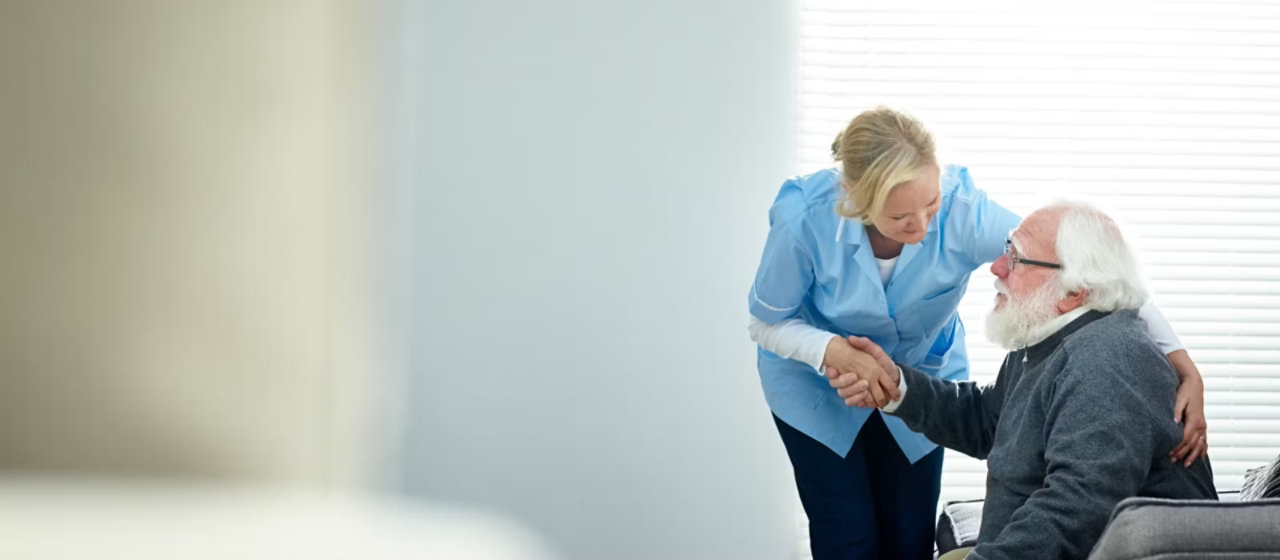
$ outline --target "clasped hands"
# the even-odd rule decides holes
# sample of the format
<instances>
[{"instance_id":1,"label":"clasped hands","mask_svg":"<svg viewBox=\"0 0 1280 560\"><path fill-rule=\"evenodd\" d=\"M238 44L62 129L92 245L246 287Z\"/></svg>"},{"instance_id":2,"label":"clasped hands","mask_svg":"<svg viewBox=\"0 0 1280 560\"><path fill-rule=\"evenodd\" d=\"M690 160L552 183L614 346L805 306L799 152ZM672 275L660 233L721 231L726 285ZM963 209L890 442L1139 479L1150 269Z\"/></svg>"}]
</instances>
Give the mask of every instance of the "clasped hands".
<instances>
[{"instance_id":1,"label":"clasped hands","mask_svg":"<svg viewBox=\"0 0 1280 560\"><path fill-rule=\"evenodd\" d=\"M828 344L824 360L825 372L830 384L848 406L881 408L890 402L898 399L899 370L879 346L864 337L851 336L847 338L833 337Z\"/></svg>"}]
</instances>

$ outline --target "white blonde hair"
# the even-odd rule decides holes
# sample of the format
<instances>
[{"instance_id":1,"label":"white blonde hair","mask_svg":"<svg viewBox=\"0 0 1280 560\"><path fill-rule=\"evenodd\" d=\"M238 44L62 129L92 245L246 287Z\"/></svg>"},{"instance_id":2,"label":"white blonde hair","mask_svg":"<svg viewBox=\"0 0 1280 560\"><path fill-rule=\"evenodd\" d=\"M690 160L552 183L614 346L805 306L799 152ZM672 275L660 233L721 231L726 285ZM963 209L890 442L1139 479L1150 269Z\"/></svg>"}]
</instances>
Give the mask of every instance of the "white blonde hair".
<instances>
[{"instance_id":1,"label":"white blonde hair","mask_svg":"<svg viewBox=\"0 0 1280 560\"><path fill-rule=\"evenodd\" d=\"M871 224L883 209L892 190L900 185L923 177L926 167L937 164L933 137L920 121L905 113L881 106L864 112L855 117L832 143L832 153L835 160L841 162L843 197L837 205L836 212L845 217L858 219L864 224Z\"/></svg>"},{"instance_id":2,"label":"white blonde hair","mask_svg":"<svg viewBox=\"0 0 1280 560\"><path fill-rule=\"evenodd\" d=\"M1143 284L1135 253L1125 239L1117 223L1104 212L1088 204L1080 202L1058 202L1046 208L1060 216L1056 238L1056 252L1062 267L1057 279L1061 288L1067 292L1086 290L1085 308L1101 311L1112 311L1122 309L1138 309L1147 300L1147 292Z\"/></svg>"}]
</instances>

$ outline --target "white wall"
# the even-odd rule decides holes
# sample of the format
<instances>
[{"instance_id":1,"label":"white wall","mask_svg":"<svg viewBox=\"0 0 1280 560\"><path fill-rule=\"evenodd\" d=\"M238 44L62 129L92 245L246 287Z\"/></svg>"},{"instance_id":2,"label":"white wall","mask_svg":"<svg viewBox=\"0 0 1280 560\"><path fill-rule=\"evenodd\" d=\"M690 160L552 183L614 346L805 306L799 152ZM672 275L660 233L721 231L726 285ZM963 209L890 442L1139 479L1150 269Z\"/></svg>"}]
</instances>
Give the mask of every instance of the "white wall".
<instances>
[{"instance_id":1,"label":"white wall","mask_svg":"<svg viewBox=\"0 0 1280 560\"><path fill-rule=\"evenodd\" d=\"M408 3L401 15L400 77L405 97L396 105L399 245L399 315L405 387L403 485L413 494L477 504L514 516L542 531L573 558L783 558L793 553L796 517L789 467L761 393L745 328L746 296L766 231L766 211L783 177L795 172L795 7L790 2L649 0L610 2L480 0Z\"/></svg>"},{"instance_id":2,"label":"white wall","mask_svg":"<svg viewBox=\"0 0 1280 560\"><path fill-rule=\"evenodd\" d=\"M373 458L369 403L377 378L370 244L368 171L370 43L368 9L347 0L32 2L0 3L0 331L0 470L178 475L309 485L368 484Z\"/></svg>"}]
</instances>

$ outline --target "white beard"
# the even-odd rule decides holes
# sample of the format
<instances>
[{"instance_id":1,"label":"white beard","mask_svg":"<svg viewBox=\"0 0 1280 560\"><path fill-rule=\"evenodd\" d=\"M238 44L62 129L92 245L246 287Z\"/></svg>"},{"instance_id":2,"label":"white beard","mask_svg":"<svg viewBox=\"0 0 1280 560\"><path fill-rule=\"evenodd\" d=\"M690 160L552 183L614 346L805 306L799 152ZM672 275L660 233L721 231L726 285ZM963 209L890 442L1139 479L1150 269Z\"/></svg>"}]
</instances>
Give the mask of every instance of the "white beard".
<instances>
[{"instance_id":1,"label":"white beard","mask_svg":"<svg viewBox=\"0 0 1280 560\"><path fill-rule=\"evenodd\" d=\"M986 335L989 340L1007 350L1013 350L1034 344L1042 340L1049 334L1046 330L1061 315L1057 308L1057 302L1065 295L1052 280L1048 281L1036 292L1019 300L1010 295L1001 281L997 279L995 284L998 292L1005 295L1006 300L1003 306L992 310L986 318Z\"/></svg>"}]
</instances>

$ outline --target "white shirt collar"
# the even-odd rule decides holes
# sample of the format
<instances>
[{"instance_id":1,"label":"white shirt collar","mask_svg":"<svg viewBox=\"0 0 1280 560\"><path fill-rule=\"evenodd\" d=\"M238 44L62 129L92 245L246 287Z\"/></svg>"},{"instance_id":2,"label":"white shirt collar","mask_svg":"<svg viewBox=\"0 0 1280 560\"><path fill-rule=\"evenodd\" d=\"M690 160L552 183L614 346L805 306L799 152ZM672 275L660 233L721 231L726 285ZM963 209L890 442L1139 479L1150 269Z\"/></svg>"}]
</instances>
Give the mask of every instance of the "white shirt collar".
<instances>
[{"instance_id":1,"label":"white shirt collar","mask_svg":"<svg viewBox=\"0 0 1280 560\"><path fill-rule=\"evenodd\" d=\"M1085 307L1081 306L1055 318L1047 322L1034 330L1028 340L1025 342L1024 347L1029 347L1039 343L1055 333L1088 311Z\"/></svg>"}]
</instances>

